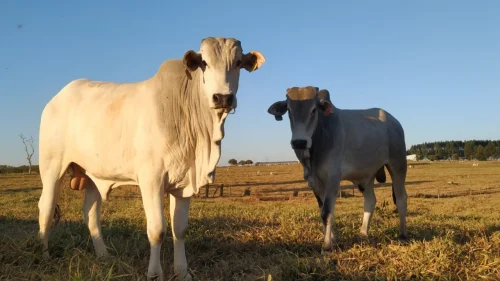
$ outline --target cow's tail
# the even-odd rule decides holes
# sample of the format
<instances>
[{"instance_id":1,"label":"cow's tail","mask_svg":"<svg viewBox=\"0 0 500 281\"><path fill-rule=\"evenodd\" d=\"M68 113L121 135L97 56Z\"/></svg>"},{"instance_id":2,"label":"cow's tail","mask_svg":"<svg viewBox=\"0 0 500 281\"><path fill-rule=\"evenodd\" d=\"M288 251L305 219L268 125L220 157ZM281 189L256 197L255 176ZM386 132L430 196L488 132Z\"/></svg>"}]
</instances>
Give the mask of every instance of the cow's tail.
<instances>
[{"instance_id":1,"label":"cow's tail","mask_svg":"<svg viewBox=\"0 0 500 281\"><path fill-rule=\"evenodd\" d=\"M382 166L377 172L375 178L379 183L385 183L387 178L386 177L384 166ZM394 190L394 186L392 183L391 188L392 196L394 204L396 204L396 200Z\"/></svg>"},{"instance_id":2,"label":"cow's tail","mask_svg":"<svg viewBox=\"0 0 500 281\"><path fill-rule=\"evenodd\" d=\"M394 184L392 184L392 189L391 187L392 194L393 202L396 206L396 199L394 191Z\"/></svg>"}]
</instances>

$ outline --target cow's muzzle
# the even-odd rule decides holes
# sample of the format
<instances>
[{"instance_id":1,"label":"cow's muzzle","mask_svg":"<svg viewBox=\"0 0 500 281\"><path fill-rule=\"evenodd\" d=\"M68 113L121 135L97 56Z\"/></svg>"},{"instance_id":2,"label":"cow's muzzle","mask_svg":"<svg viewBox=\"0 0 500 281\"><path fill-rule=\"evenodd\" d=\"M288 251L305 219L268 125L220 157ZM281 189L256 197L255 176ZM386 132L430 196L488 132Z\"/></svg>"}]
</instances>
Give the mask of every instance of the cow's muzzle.
<instances>
[{"instance_id":1,"label":"cow's muzzle","mask_svg":"<svg viewBox=\"0 0 500 281\"><path fill-rule=\"evenodd\" d=\"M291 141L291 145L293 149L300 149L302 150L307 148L307 140L300 139L296 139Z\"/></svg>"},{"instance_id":2,"label":"cow's muzzle","mask_svg":"<svg viewBox=\"0 0 500 281\"><path fill-rule=\"evenodd\" d=\"M222 108L231 110L233 106L233 104L235 100L235 95L233 94L214 94L213 97L213 101L215 109L220 109Z\"/></svg>"}]
</instances>

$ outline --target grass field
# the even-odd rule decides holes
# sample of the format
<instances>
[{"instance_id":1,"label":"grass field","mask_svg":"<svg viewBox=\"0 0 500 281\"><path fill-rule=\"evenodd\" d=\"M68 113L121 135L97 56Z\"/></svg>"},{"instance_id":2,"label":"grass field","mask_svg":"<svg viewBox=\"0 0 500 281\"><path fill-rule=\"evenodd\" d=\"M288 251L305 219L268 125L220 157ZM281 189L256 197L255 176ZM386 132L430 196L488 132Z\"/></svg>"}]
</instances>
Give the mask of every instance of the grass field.
<instances>
[{"instance_id":1,"label":"grass field","mask_svg":"<svg viewBox=\"0 0 500 281\"><path fill-rule=\"evenodd\" d=\"M320 219L316 201L302 179L302 172L299 165L283 166L217 168L217 184L224 184L224 197L213 196L216 188L210 189L210 198L204 198L204 190L192 200L188 233L186 239L186 252L191 273L196 280L266 280L270 276L275 280L500 280L500 162L480 162L479 167L472 167L472 163L443 162L439 163L418 163L409 169L407 178L409 243L402 244L397 240L399 221L391 196L389 175L386 184L376 184L377 205L368 239L364 241L358 234L362 219L363 203L361 194L347 182L343 182L343 196L336 201L334 230L336 237L335 251L327 254L321 251L322 236ZM0 175L0 280L145 280L149 257L149 245L146 233L146 221L137 187L123 187L112 191L109 201L103 203L102 212L103 232L112 257L96 259L88 230L82 219L83 192L72 191L67 185L63 188L59 203L63 216L51 233L49 244L52 257L50 261L43 261L37 237L38 200L41 192L39 175ZM172 275L173 250L169 219L168 231L162 247L162 265L167 277ZM165 214L168 219L168 199L165 199ZM242 196L244 190L250 188L251 196Z\"/></svg>"}]
</instances>

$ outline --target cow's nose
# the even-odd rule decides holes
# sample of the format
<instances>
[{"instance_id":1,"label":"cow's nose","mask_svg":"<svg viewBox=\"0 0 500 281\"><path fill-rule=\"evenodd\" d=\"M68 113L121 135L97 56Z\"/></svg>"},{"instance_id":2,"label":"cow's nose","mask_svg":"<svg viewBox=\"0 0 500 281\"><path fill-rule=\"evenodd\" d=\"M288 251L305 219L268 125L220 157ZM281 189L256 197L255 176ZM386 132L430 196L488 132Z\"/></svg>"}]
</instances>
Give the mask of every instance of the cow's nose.
<instances>
[{"instance_id":1,"label":"cow's nose","mask_svg":"<svg viewBox=\"0 0 500 281\"><path fill-rule=\"evenodd\" d=\"M214 94L213 97L213 101L216 109L217 108L225 108L230 107L233 105L234 99L234 94Z\"/></svg>"},{"instance_id":2,"label":"cow's nose","mask_svg":"<svg viewBox=\"0 0 500 281\"><path fill-rule=\"evenodd\" d=\"M292 140L291 143L293 149L306 149L307 145L307 140L299 139L295 140Z\"/></svg>"}]
</instances>

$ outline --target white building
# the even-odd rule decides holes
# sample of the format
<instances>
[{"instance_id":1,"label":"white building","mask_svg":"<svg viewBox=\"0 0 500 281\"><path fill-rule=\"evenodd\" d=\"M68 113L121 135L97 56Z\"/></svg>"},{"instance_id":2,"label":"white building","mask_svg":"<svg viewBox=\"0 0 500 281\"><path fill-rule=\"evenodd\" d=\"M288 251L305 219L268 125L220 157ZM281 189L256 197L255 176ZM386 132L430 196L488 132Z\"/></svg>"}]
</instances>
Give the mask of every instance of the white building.
<instances>
[{"instance_id":1,"label":"white building","mask_svg":"<svg viewBox=\"0 0 500 281\"><path fill-rule=\"evenodd\" d=\"M413 155L407 155L407 160L413 161L417 161L417 157L416 154L411 154Z\"/></svg>"}]
</instances>

